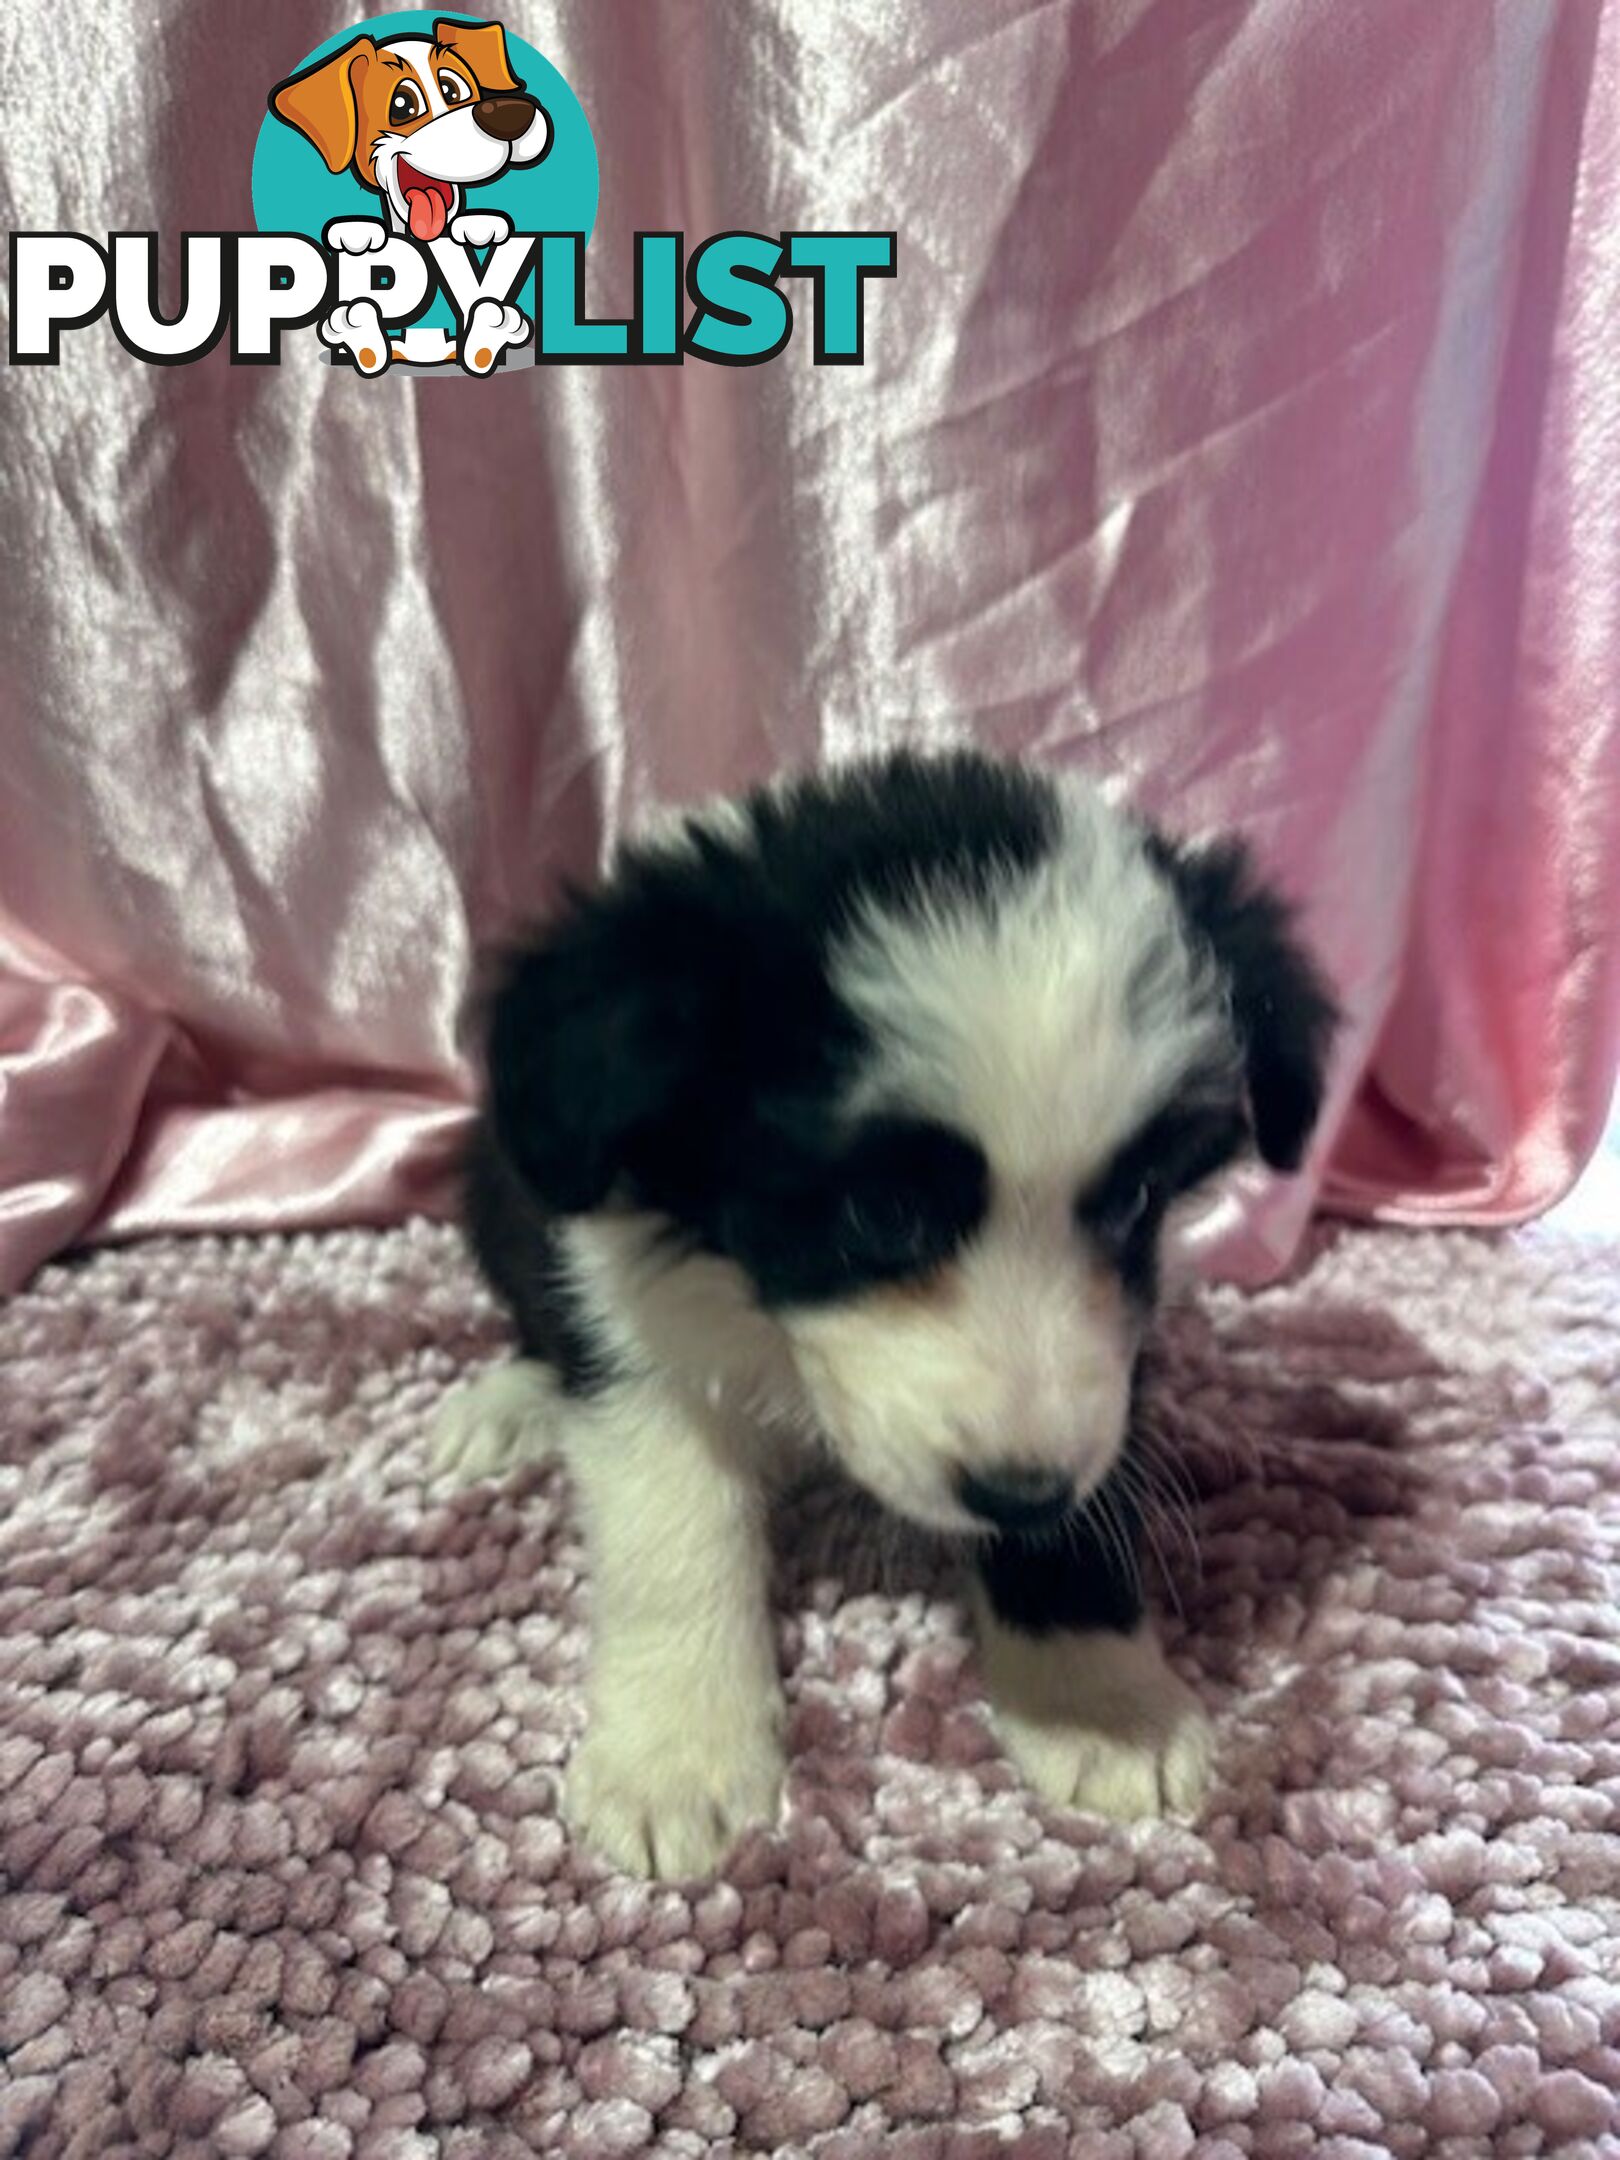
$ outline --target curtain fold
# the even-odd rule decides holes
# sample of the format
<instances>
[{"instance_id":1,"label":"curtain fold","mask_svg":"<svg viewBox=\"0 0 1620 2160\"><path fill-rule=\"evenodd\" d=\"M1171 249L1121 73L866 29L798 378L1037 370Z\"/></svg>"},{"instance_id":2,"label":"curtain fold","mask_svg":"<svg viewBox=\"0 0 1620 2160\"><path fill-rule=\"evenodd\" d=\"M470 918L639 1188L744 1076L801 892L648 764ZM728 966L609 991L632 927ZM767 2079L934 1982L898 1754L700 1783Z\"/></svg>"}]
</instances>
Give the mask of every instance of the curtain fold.
<instances>
[{"instance_id":1,"label":"curtain fold","mask_svg":"<svg viewBox=\"0 0 1620 2160\"><path fill-rule=\"evenodd\" d=\"M593 123L603 188L586 270L595 313L627 310L636 229L895 229L899 276L869 289L865 366L813 368L807 327L766 367L527 369L479 382L354 378L299 333L276 368L140 366L102 326L65 337L61 365L0 376L0 1282L83 1240L166 1229L283 1228L445 1209L470 1086L462 1014L478 958L657 805L888 744L964 739L1081 767L1180 831L1241 827L1298 902L1348 1013L1322 1149L1301 1180L1240 1179L1192 1233L1203 1266L1252 1280L1286 1264L1313 1203L1403 1220L1515 1221L1561 1196L1599 1134L1620 1042L1620 356L1620 8L1612 0L1084 1L990 10L966 1L512 4L494 13L562 69ZM311 0L256 11L160 0L67 10L16 0L0 21L0 196L13 229L250 229L248 170L268 88L348 18Z\"/></svg>"}]
</instances>

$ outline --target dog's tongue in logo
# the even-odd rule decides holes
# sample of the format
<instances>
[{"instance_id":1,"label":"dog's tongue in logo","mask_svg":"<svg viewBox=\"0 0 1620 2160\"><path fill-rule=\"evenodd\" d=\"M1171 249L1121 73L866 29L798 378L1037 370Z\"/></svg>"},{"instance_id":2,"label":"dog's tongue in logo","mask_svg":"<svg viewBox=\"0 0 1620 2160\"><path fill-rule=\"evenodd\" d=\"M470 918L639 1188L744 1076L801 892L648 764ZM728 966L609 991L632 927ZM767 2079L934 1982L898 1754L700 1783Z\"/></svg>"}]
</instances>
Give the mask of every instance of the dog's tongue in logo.
<instances>
[{"instance_id":1,"label":"dog's tongue in logo","mask_svg":"<svg viewBox=\"0 0 1620 2160\"><path fill-rule=\"evenodd\" d=\"M428 242L439 238L445 223L444 207L440 197L432 190L418 189L407 192L407 200L411 233L418 240Z\"/></svg>"},{"instance_id":2,"label":"dog's tongue in logo","mask_svg":"<svg viewBox=\"0 0 1620 2160\"><path fill-rule=\"evenodd\" d=\"M408 213L409 228L414 238L424 243L439 239L446 226L451 202L450 191L444 184L421 174L402 157L395 168Z\"/></svg>"}]
</instances>

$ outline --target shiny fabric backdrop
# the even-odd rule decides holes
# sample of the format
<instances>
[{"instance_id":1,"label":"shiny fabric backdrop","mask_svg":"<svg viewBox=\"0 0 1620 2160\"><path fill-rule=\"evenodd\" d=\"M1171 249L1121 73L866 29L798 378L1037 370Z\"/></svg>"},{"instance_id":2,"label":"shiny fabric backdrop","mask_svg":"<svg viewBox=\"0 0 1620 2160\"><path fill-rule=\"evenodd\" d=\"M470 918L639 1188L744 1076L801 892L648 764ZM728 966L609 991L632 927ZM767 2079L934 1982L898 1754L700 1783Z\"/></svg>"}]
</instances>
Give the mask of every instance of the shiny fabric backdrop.
<instances>
[{"instance_id":1,"label":"shiny fabric backdrop","mask_svg":"<svg viewBox=\"0 0 1620 2160\"><path fill-rule=\"evenodd\" d=\"M1620 7L1595 0L1073 0L1069 3L511 0L502 17L560 65L593 119L604 179L589 285L598 312L624 309L636 227L895 227L900 277L872 291L865 367L813 370L805 332L767 367L528 371L489 383L364 381L326 367L312 332L290 340L280 369L139 366L101 328L68 338L61 367L4 374L0 719L0 1268L10 1282L73 1242L158 1229L377 1221L444 1204L469 1083L459 1019L477 949L547 900L648 806L881 744L962 736L1088 768L1181 828L1241 825L1299 898L1351 1016L1314 1175L1223 1202L1197 1233L1204 1260L1251 1278L1286 1260L1311 1200L1397 1219L1514 1220L1561 1194L1598 1133L1616 1057L1620 577ZM9 0L0 22L0 183L11 228L248 228L250 157L268 86L350 16L327 0Z\"/></svg>"}]
</instances>

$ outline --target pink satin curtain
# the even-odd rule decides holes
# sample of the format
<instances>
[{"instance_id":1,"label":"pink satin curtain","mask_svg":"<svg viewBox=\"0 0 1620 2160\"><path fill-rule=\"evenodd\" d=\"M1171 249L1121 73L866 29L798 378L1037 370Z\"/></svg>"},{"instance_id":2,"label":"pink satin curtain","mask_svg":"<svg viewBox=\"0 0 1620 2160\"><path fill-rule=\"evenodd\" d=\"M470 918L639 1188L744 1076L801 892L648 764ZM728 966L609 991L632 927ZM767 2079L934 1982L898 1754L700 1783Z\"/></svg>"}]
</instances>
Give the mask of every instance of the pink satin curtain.
<instances>
[{"instance_id":1,"label":"pink satin curtain","mask_svg":"<svg viewBox=\"0 0 1620 2160\"><path fill-rule=\"evenodd\" d=\"M479 947L533 913L649 806L889 742L960 737L1086 767L1182 829L1241 825L1299 899L1349 1013L1322 1150L1310 1177L1241 1187L1198 1230L1206 1262L1252 1278L1285 1262L1312 1202L1391 1218L1510 1222L1562 1194L1599 1133L1620 1032L1620 5L1596 0L1067 0L1055 5L807 0L510 0L503 19L557 62L592 116L604 182L588 277L597 312L624 310L636 227L896 228L899 280L872 290L865 367L814 370L806 332L765 368L527 370L486 384L355 380L295 337L280 368L142 368L101 328L68 338L59 369L5 372L0 470L0 1276L11 1283L75 1242L151 1231L378 1221L444 1205L470 1083L458 1020ZM0 179L10 226L88 230L249 227L248 165L268 86L350 16L333 4L11 0L0 20Z\"/></svg>"}]
</instances>

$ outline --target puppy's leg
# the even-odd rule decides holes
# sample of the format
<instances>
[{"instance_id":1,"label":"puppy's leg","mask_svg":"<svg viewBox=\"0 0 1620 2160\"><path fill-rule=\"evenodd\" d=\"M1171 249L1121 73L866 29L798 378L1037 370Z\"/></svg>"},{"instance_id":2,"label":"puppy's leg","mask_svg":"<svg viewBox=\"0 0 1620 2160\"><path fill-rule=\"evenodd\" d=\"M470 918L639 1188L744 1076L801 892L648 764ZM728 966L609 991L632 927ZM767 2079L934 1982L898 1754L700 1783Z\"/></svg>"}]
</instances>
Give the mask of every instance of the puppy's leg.
<instances>
[{"instance_id":1,"label":"puppy's leg","mask_svg":"<svg viewBox=\"0 0 1620 2160\"><path fill-rule=\"evenodd\" d=\"M520 1357L492 1369L473 1382L455 1389L445 1400L435 1418L429 1445L434 1474L465 1482L504 1474L525 1461L540 1461L557 1446L564 1406L557 1378L548 1364Z\"/></svg>"},{"instance_id":2,"label":"puppy's leg","mask_svg":"<svg viewBox=\"0 0 1620 2160\"><path fill-rule=\"evenodd\" d=\"M318 324L318 334L325 343L348 351L357 369L364 375L376 376L388 368L392 351L379 308L373 300L363 299L333 308Z\"/></svg>"},{"instance_id":3,"label":"puppy's leg","mask_svg":"<svg viewBox=\"0 0 1620 2160\"><path fill-rule=\"evenodd\" d=\"M569 1426L568 1447L585 1521L592 1573L593 1636L588 1697L589 1726L569 1771L565 1811L587 1841L629 1871L672 1878L708 1873L745 1827L775 1814L782 1776L781 1701L767 1612L764 1496L744 1445L655 1379L618 1382L590 1402Z\"/></svg>"},{"instance_id":4,"label":"puppy's leg","mask_svg":"<svg viewBox=\"0 0 1620 2160\"><path fill-rule=\"evenodd\" d=\"M502 212L494 210L464 211L450 221L448 230L451 240L463 246L476 247L494 246L510 237L513 229L511 219Z\"/></svg>"},{"instance_id":5,"label":"puppy's leg","mask_svg":"<svg viewBox=\"0 0 1620 2160\"><path fill-rule=\"evenodd\" d=\"M475 303L460 339L459 358L465 371L476 376L488 375L506 351L526 343L532 334L532 325L518 308L485 299Z\"/></svg>"},{"instance_id":6,"label":"puppy's leg","mask_svg":"<svg viewBox=\"0 0 1620 2160\"><path fill-rule=\"evenodd\" d=\"M978 1591L982 1667L998 1728L1011 1755L1040 1794L1048 1800L1125 1820L1196 1810L1208 1782L1211 1729L1193 1693L1170 1671L1143 1609L1134 1556L1135 1520L1118 1495L1111 1493L1051 1542L1001 1537L980 1555Z\"/></svg>"},{"instance_id":7,"label":"puppy's leg","mask_svg":"<svg viewBox=\"0 0 1620 2160\"><path fill-rule=\"evenodd\" d=\"M324 242L329 249L355 255L381 251L387 244L389 237L388 227L383 220L372 218L330 220L324 230Z\"/></svg>"}]
</instances>

